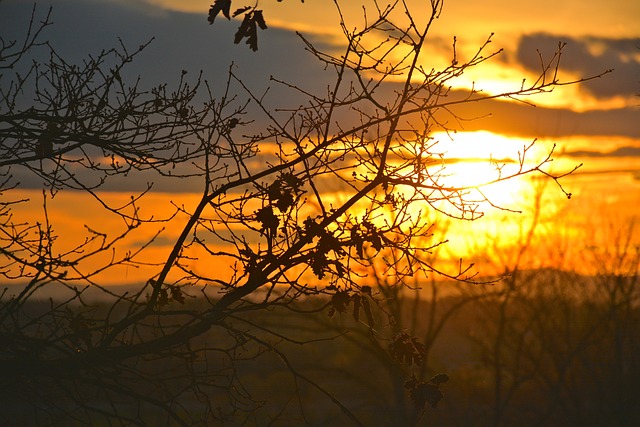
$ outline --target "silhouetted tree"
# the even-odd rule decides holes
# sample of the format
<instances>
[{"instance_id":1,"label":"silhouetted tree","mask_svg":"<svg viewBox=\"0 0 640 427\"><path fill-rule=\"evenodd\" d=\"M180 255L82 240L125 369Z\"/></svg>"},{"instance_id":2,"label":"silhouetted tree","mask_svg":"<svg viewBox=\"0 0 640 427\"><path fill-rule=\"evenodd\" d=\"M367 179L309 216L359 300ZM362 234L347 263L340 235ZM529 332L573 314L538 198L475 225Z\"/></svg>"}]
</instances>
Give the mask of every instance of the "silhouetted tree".
<instances>
[{"instance_id":1,"label":"silhouetted tree","mask_svg":"<svg viewBox=\"0 0 640 427\"><path fill-rule=\"evenodd\" d=\"M640 412L628 397L637 394L640 375L637 344L639 307L638 272L640 256L634 224L610 224L590 218L584 237L565 231L562 226L576 227L574 216L571 224L561 218L550 221L541 188L532 201L533 219L522 227L519 239L509 238L511 246L501 245L503 257L491 259L507 276L489 290L467 287L459 301L469 301L453 333L467 337L470 369L452 372L467 390L464 424L474 425L472 420L482 417L482 425L504 426L515 425L636 425L640 417ZM494 241L504 245L499 234L492 236ZM568 257L566 253L572 246L575 252Z\"/></svg>"},{"instance_id":2,"label":"silhouetted tree","mask_svg":"<svg viewBox=\"0 0 640 427\"><path fill-rule=\"evenodd\" d=\"M566 83L558 75L561 53L542 64L540 79L497 96L472 90L462 98L450 90L449 81L500 53L487 51L490 39L469 59L460 63L453 41L451 64L438 71L422 63L427 34L443 8L440 0L431 0L429 19L418 23L404 4L370 11L363 28L350 30L342 23L346 43L342 54L323 53L302 37L307 48L334 77L333 86L318 94L274 79L274 85L307 100L298 107L275 105L267 94L256 94L230 70L227 82L217 82L215 98L207 82L183 73L177 86L143 87L141 80L128 80L123 72L141 50L130 51L123 45L71 65L40 39L40 30L50 24L33 22L25 42L1 41L0 155L0 273L8 286L0 303L0 395L13 409L0 414L10 421L29 423L99 423L192 425L226 421L265 423L282 417L289 400L277 410L254 397L255 379L281 366L289 373L287 379L277 378L296 398L298 419L311 424L316 402L300 397L312 389L354 423L361 423L357 411L322 382L323 376L300 372L282 347L329 338L333 335L295 337L268 326L260 319L280 312L325 313L336 317L346 313L368 326L370 337L406 375L408 393L419 410L438 403L446 376L412 376L411 366L420 365L425 346L408 333L378 333L389 323L377 324L377 312L388 296L365 273L373 269L403 287L410 278L438 275L471 282L475 274L466 268L450 272L436 268L428 254L443 242L431 240L433 223L422 213L434 210L450 217L471 220L479 217L477 187L454 187L445 185L446 165L434 146L433 130L455 131L457 105L499 98L520 99ZM99 219L88 218L82 242L56 232L56 225L49 220L47 202L61 191L82 191L125 225L121 232L103 229ZM198 180L201 196L193 208L176 203L173 214L144 216L142 209L153 185ZM142 257L158 236L129 251L118 245L148 223L170 224L187 215L167 257L150 262ZM43 189L42 221L25 220L14 213L23 202L21 177L37 178ZM121 266L153 270L145 284L123 293L104 285L100 280ZM522 151L520 165L509 174L497 163L495 182L532 172L557 180L545 167L551 156L538 163L527 162L528 147ZM123 205L114 204L102 190L124 179L150 183ZM256 9L245 11L251 21L239 37L249 37L264 23ZM65 298L40 301L37 293L49 288L67 290ZM49 60L31 63L28 56L34 47L48 48ZM214 7L228 16L230 2L216 1ZM89 299L94 291L105 296L99 303Z\"/></svg>"}]
</instances>

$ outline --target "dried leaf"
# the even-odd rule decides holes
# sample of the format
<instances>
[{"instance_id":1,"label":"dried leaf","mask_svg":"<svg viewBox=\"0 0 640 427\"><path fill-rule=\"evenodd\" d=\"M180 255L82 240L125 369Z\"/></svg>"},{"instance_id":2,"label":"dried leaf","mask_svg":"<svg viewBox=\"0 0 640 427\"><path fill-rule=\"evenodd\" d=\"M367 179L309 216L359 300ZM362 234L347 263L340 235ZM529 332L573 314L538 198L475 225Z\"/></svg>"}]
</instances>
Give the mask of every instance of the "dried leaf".
<instances>
[{"instance_id":1,"label":"dried leaf","mask_svg":"<svg viewBox=\"0 0 640 427\"><path fill-rule=\"evenodd\" d=\"M404 332L398 334L389 347L391 357L401 363L409 365L416 364L421 364L424 359L426 352L424 345L418 342L417 339Z\"/></svg>"},{"instance_id":2,"label":"dried leaf","mask_svg":"<svg viewBox=\"0 0 640 427\"><path fill-rule=\"evenodd\" d=\"M272 208L269 206L265 206L256 212L256 220L261 223L262 226L261 229L266 232L271 234L273 236L276 232L279 225L279 220L277 216L273 212Z\"/></svg>"},{"instance_id":3,"label":"dried leaf","mask_svg":"<svg viewBox=\"0 0 640 427\"><path fill-rule=\"evenodd\" d=\"M312 269L313 273L315 274L318 279L323 279L329 264L325 254L316 251L316 252L312 253L309 264Z\"/></svg>"},{"instance_id":4,"label":"dried leaf","mask_svg":"<svg viewBox=\"0 0 640 427\"><path fill-rule=\"evenodd\" d=\"M346 312L348 305L351 299L350 295L345 291L337 291L332 297L331 303L333 307L338 313L342 313Z\"/></svg>"},{"instance_id":5,"label":"dried leaf","mask_svg":"<svg viewBox=\"0 0 640 427\"><path fill-rule=\"evenodd\" d=\"M256 22L252 14L249 27L247 33L247 38L246 42L253 51L257 51L258 47L257 38L257 33Z\"/></svg>"},{"instance_id":6,"label":"dried leaf","mask_svg":"<svg viewBox=\"0 0 640 427\"><path fill-rule=\"evenodd\" d=\"M383 248L382 241L381 237L377 234L370 236L370 240L375 250L379 252Z\"/></svg>"},{"instance_id":7,"label":"dried leaf","mask_svg":"<svg viewBox=\"0 0 640 427\"><path fill-rule=\"evenodd\" d=\"M448 375L444 373L440 373L431 378L430 382L435 383L433 384L439 385L448 382L449 378L449 376Z\"/></svg>"},{"instance_id":8,"label":"dried leaf","mask_svg":"<svg viewBox=\"0 0 640 427\"><path fill-rule=\"evenodd\" d=\"M336 273L340 278L344 277L347 271L345 267L338 261L334 261L333 264L334 265L336 269Z\"/></svg>"},{"instance_id":9,"label":"dried leaf","mask_svg":"<svg viewBox=\"0 0 640 427\"><path fill-rule=\"evenodd\" d=\"M444 396L443 392L440 389L439 385L446 382L449 378L447 374L441 374L436 375L427 383L423 381L419 381L413 374L404 384L404 387L408 389L411 399L418 410L422 411L428 402L434 408L441 401Z\"/></svg>"},{"instance_id":10,"label":"dried leaf","mask_svg":"<svg viewBox=\"0 0 640 427\"><path fill-rule=\"evenodd\" d=\"M158 293L157 305L160 307L167 305L169 302L168 294L166 289L165 288L161 288Z\"/></svg>"},{"instance_id":11,"label":"dried leaf","mask_svg":"<svg viewBox=\"0 0 640 427\"><path fill-rule=\"evenodd\" d=\"M263 14L261 10L257 10L253 12L254 18L254 19L258 26L263 30L264 30L268 28L264 19Z\"/></svg>"},{"instance_id":12,"label":"dried leaf","mask_svg":"<svg viewBox=\"0 0 640 427\"><path fill-rule=\"evenodd\" d=\"M237 44L245 37L248 35L249 28L251 24L251 14L246 14L244 17L242 22L235 35L234 39L234 43Z\"/></svg>"},{"instance_id":13,"label":"dried leaf","mask_svg":"<svg viewBox=\"0 0 640 427\"><path fill-rule=\"evenodd\" d=\"M318 235L324 230L322 226L316 222L313 218L309 217L306 218L304 222L304 226L305 234L307 235L316 236Z\"/></svg>"},{"instance_id":14,"label":"dried leaf","mask_svg":"<svg viewBox=\"0 0 640 427\"><path fill-rule=\"evenodd\" d=\"M355 321L359 323L359 314L361 305L361 301L362 297L359 295L354 295L352 299L353 299L353 316Z\"/></svg>"},{"instance_id":15,"label":"dried leaf","mask_svg":"<svg viewBox=\"0 0 640 427\"><path fill-rule=\"evenodd\" d=\"M213 24L214 21L219 12L222 12L227 19L231 19L230 12L231 0L215 0L214 4L210 8L209 12L208 19L209 24Z\"/></svg>"},{"instance_id":16,"label":"dried leaf","mask_svg":"<svg viewBox=\"0 0 640 427\"><path fill-rule=\"evenodd\" d=\"M436 386L432 384L426 383L422 383L417 386L410 392L410 396L416 407L421 410L423 409L426 403L428 403L435 408L440 401L444 396L441 390Z\"/></svg>"},{"instance_id":17,"label":"dried leaf","mask_svg":"<svg viewBox=\"0 0 640 427\"><path fill-rule=\"evenodd\" d=\"M305 183L301 179L291 173L285 173L279 178L295 191L297 192L301 189L299 188Z\"/></svg>"},{"instance_id":18,"label":"dried leaf","mask_svg":"<svg viewBox=\"0 0 640 427\"><path fill-rule=\"evenodd\" d=\"M281 195L280 196L277 201L276 206L281 212L283 212L287 211L290 207L294 205L294 199L293 195L289 192L288 192Z\"/></svg>"},{"instance_id":19,"label":"dried leaf","mask_svg":"<svg viewBox=\"0 0 640 427\"><path fill-rule=\"evenodd\" d=\"M344 254L344 250L342 249L342 245L339 239L332 234L323 230L324 231L320 238L318 242L317 249L322 253L326 254L332 251L338 255Z\"/></svg>"},{"instance_id":20,"label":"dried leaf","mask_svg":"<svg viewBox=\"0 0 640 427\"><path fill-rule=\"evenodd\" d=\"M184 295L180 289L176 287L171 287L171 296L173 300L179 302L180 304L184 304L185 300Z\"/></svg>"},{"instance_id":21,"label":"dried leaf","mask_svg":"<svg viewBox=\"0 0 640 427\"><path fill-rule=\"evenodd\" d=\"M253 51L257 51L258 47L257 30L258 25L262 29L266 29L267 27L262 14L262 11L258 10L252 11L254 12L246 13L242 22L235 35L234 42L236 45L246 37L246 42Z\"/></svg>"},{"instance_id":22,"label":"dried leaf","mask_svg":"<svg viewBox=\"0 0 640 427\"><path fill-rule=\"evenodd\" d=\"M232 17L235 17L246 12L252 8L249 6L245 6L247 7L240 8L234 11L234 12L232 15Z\"/></svg>"},{"instance_id":23,"label":"dried leaf","mask_svg":"<svg viewBox=\"0 0 640 427\"><path fill-rule=\"evenodd\" d=\"M351 236L351 243L356 249L356 251L359 257L362 258L364 257L364 247L363 245L364 241L362 237L360 236L359 231L359 227L356 226L351 229L350 238Z\"/></svg>"},{"instance_id":24,"label":"dried leaf","mask_svg":"<svg viewBox=\"0 0 640 427\"><path fill-rule=\"evenodd\" d=\"M375 322L369 302L366 298L362 298L362 306L366 316L368 325L372 328L375 326Z\"/></svg>"}]
</instances>

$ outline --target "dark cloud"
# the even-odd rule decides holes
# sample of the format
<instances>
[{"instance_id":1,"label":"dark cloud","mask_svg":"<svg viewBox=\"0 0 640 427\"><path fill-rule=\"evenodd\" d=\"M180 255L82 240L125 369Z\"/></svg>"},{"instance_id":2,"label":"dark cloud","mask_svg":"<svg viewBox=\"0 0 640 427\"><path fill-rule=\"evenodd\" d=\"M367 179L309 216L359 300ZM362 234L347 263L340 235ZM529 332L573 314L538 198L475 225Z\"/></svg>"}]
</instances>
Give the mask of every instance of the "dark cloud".
<instances>
[{"instance_id":1,"label":"dark cloud","mask_svg":"<svg viewBox=\"0 0 640 427\"><path fill-rule=\"evenodd\" d=\"M630 146L623 146L611 151L604 152L589 150L564 151L563 154L568 156L575 157L595 157L599 158L603 157L612 158L635 157L640 157L640 147Z\"/></svg>"},{"instance_id":2,"label":"dark cloud","mask_svg":"<svg viewBox=\"0 0 640 427\"><path fill-rule=\"evenodd\" d=\"M36 20L43 19L49 7L53 5L52 20L54 24L45 31L44 38L50 41L60 55L70 62L78 62L105 49L119 46L119 39L130 50L134 50L140 45L150 40L155 39L135 61L130 70L130 74L143 76L142 83L150 86L177 81L183 69L195 74L202 69L204 78L212 82L225 81L229 67L233 63L238 74L259 90L266 88L272 75L287 81L303 85L317 87L327 80L327 75L293 32L272 28L259 33L259 52L251 52L247 46L233 44L233 37L239 22L220 19L213 25L208 25L206 6L201 15L169 11L161 11L150 6L143 7L137 2L77 0L57 0L38 3ZM0 1L0 35L7 39L21 39L26 30L33 5L29 1ZM327 47L323 40L316 38L314 42Z\"/></svg>"},{"instance_id":3,"label":"dark cloud","mask_svg":"<svg viewBox=\"0 0 640 427\"><path fill-rule=\"evenodd\" d=\"M259 52L251 52L246 45L233 45L233 38L238 22L218 19L213 26L208 24L205 10L200 14L179 13L146 7L135 1L54 0L53 5L53 24L45 34L63 57L71 61L80 61L88 55L117 45L119 37L131 50L154 37L153 43L131 64L130 77L142 75L142 86L151 87L161 83L176 84L182 70L188 70L191 78L196 78L198 71L203 70L203 77L212 83L214 92L221 89L231 63L248 86L259 94L271 85L270 102L282 108L284 98L290 108L304 101L294 98L295 91L275 90L271 75L312 92L324 94L334 75L304 49L303 44L293 32L272 28L259 33ZM574 134L640 136L638 108L581 112L539 107L533 108L511 102L492 101L462 105L455 110L464 118L481 117L491 113L491 118L464 122L465 130L483 129L514 135L557 136ZM640 64L631 58L639 54L640 39L603 39L577 40L564 38L568 43L562 67L587 75L599 72L606 68L615 67L617 72L586 86L600 96L639 93ZM20 38L26 28L32 7L31 3L18 0L0 1L0 34L8 38ZM527 68L536 69L540 66L535 49L539 47L545 58L550 58L557 47L558 37L546 34L537 34L522 37L517 57ZM609 48L600 55L591 54L587 46L597 42ZM315 39L319 48L332 50L337 48L320 39ZM48 11L48 3L38 3L39 17ZM383 89L392 94L397 87L391 84Z\"/></svg>"},{"instance_id":4,"label":"dark cloud","mask_svg":"<svg viewBox=\"0 0 640 427\"><path fill-rule=\"evenodd\" d=\"M607 110L593 110L580 112L558 108L534 107L521 103L503 100L490 100L474 103L459 104L450 110L463 120L458 121L450 114L441 112L439 116L440 122L445 122L457 129L469 131L486 130L506 135L526 137L561 137L574 135L593 136L607 136L616 135L635 138L640 138L640 110L636 107L630 107ZM458 91L451 95L452 99L463 99L469 93Z\"/></svg>"},{"instance_id":5,"label":"dark cloud","mask_svg":"<svg viewBox=\"0 0 640 427\"><path fill-rule=\"evenodd\" d=\"M142 75L141 84L148 88L161 83L176 84L183 68L194 78L201 69L204 78L211 82L214 94L221 89L231 63L247 85L259 93L274 85L270 75L297 85L311 92L325 92L334 75L304 49L303 44L293 32L272 28L259 33L259 52L251 52L246 45L233 45L233 38L238 22L220 19L210 26L207 22L206 9L199 15L144 8L137 2L117 1L57 0L53 2L53 26L47 29L45 36L64 58L71 62L78 62L89 55L118 45L120 38L131 50L154 37L153 43L131 64L130 77ZM486 130L507 135L531 137L556 137L572 135L616 135L640 138L639 113L638 108L581 112L540 107L534 108L516 102L494 101L458 105L454 112L463 119L486 118L460 121L444 112L439 119L461 130ZM615 73L594 83L588 83L586 87L598 96L629 95L639 92L640 65L637 61L639 39L616 40L612 39L576 40L564 37L568 43L562 68L588 75L600 72L607 68L617 68ZM0 0L0 34L6 39L21 39L27 27L32 3L18 0ZM544 33L522 37L518 52L518 60L531 69L538 69L539 65L536 49L540 49L545 58L550 58L557 47L558 38ZM141 191L145 189L149 178L130 176L120 181L110 181L106 189L118 190L124 188ZM159 191L183 191L200 187L198 180L167 183L157 180L155 189ZM271 99L281 107L285 98L287 105L295 107L303 98L297 99L289 92L271 90ZM27 187L42 187L41 179L16 168L11 172ZM333 50L337 47L315 37L316 47ZM48 11L48 3L38 3L38 20ZM599 43L603 49L601 54L595 54L588 47ZM398 87L389 83L383 89L391 93ZM261 153L257 161L265 162L268 158ZM468 93L458 92L455 96L466 97ZM254 127L265 125L256 120Z\"/></svg>"},{"instance_id":6,"label":"dark cloud","mask_svg":"<svg viewBox=\"0 0 640 427\"><path fill-rule=\"evenodd\" d=\"M640 63L638 59L640 52L640 38L626 39L599 38L591 37L578 39L565 36L546 34L532 34L523 36L520 40L517 53L517 60L527 68L533 71L540 71L540 60L538 50L545 61L551 60L560 42L567 44L562 53L561 70L576 72L585 77L598 74L607 69L614 69L613 73L598 79L584 83L583 87L594 95L601 98L607 98L615 96L632 96L640 93Z\"/></svg>"}]
</instances>

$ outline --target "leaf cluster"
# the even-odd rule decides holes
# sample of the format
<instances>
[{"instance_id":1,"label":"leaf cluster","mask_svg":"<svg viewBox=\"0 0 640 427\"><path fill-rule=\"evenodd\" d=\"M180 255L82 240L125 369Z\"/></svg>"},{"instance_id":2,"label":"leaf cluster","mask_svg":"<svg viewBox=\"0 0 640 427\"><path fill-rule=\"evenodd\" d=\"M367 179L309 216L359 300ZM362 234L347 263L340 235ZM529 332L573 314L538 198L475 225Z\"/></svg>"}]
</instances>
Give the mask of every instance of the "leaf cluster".
<instances>
[{"instance_id":1,"label":"leaf cluster","mask_svg":"<svg viewBox=\"0 0 640 427\"><path fill-rule=\"evenodd\" d=\"M334 286L330 286L326 289L335 291L330 300L328 316L331 318L338 314L346 313L348 309L349 305L353 305L352 310L352 314L353 318L356 322L360 322L360 312L363 311L366 317L367 324L370 328L374 327L376 323L373 314L369 300L372 296L370 287L366 285L361 287L359 294L342 290L337 290Z\"/></svg>"},{"instance_id":2,"label":"leaf cluster","mask_svg":"<svg viewBox=\"0 0 640 427\"><path fill-rule=\"evenodd\" d=\"M304 183L299 177L291 173L284 173L279 177L268 187L267 192L270 204L275 205L281 212L285 212L294 206L295 200L296 197L303 193L302 187Z\"/></svg>"},{"instance_id":3,"label":"leaf cluster","mask_svg":"<svg viewBox=\"0 0 640 427\"><path fill-rule=\"evenodd\" d=\"M236 9L231 15L231 0L216 0L210 8L208 16L208 20L209 24L213 24L217 16L220 12L229 20L234 17L243 15L243 19L234 37L234 43L238 44L244 39L246 39L246 43L252 51L258 51L258 28L264 30L268 28L264 18L262 10L257 9L256 6L247 6Z\"/></svg>"},{"instance_id":4,"label":"leaf cluster","mask_svg":"<svg viewBox=\"0 0 640 427\"><path fill-rule=\"evenodd\" d=\"M270 184L266 189L266 200L267 204L255 212L255 220L259 222L261 226L260 230L267 238L271 246L281 224L281 221L278 215L283 215L286 217L288 212L295 207L296 203L304 193L303 187L304 182L292 173L283 173Z\"/></svg>"},{"instance_id":5,"label":"leaf cluster","mask_svg":"<svg viewBox=\"0 0 640 427\"><path fill-rule=\"evenodd\" d=\"M426 352L425 346L422 343L418 342L416 338L404 332L400 332L389 345L389 353L393 359L403 364L411 366L412 364L419 365L423 363Z\"/></svg>"},{"instance_id":6,"label":"leaf cluster","mask_svg":"<svg viewBox=\"0 0 640 427\"><path fill-rule=\"evenodd\" d=\"M404 387L409 390L410 396L411 399L418 410L423 411L427 403L432 407L435 408L445 395L440 388L440 385L446 383L449 379L449 375L441 373L434 376L427 382L419 380L415 375L412 375L410 379L405 382Z\"/></svg>"},{"instance_id":7,"label":"leaf cluster","mask_svg":"<svg viewBox=\"0 0 640 427\"><path fill-rule=\"evenodd\" d=\"M351 243L356 249L357 253L360 258L364 258L364 243L369 242L374 249L378 252L383 249L383 235L378 228L376 228L371 222L364 220L362 224L358 224L351 229Z\"/></svg>"}]
</instances>

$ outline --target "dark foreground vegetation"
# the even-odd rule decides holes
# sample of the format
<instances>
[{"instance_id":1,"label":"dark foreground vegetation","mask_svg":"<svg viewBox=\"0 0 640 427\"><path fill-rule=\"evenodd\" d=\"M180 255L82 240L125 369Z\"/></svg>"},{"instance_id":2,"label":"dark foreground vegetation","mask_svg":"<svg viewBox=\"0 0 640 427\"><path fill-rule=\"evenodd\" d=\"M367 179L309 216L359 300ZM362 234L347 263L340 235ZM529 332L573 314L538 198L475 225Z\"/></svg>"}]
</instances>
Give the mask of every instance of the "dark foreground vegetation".
<instances>
[{"instance_id":1,"label":"dark foreground vegetation","mask_svg":"<svg viewBox=\"0 0 640 427\"><path fill-rule=\"evenodd\" d=\"M524 271L488 289L465 288L455 283L433 283L423 288L423 296L435 287L441 291L456 289L456 293L430 301L402 291L381 311L375 312L376 322L384 325L386 315L393 314L399 322L391 328L382 328L375 333L389 336L389 346L406 333L418 337L418 350L402 354L413 358L411 372L419 378L434 372L446 372L451 381L439 387L447 396L434 409L413 389L389 348L381 348L367 324L354 322L351 304L347 312L328 317L333 305L330 300L309 302L234 315L226 328L211 328L193 347L206 347L209 342L219 350L213 355L193 353L194 364L187 364L179 357L140 358L133 367L119 366L110 377L93 383L91 366L57 366L57 374L43 381L30 373L30 360L22 360L24 366L2 365L1 417L5 425L35 425L39 419L62 425L74 425L73 419L84 420L86 405L92 406L91 425L108 425L109 416L100 417L100 406L118 406L118 412L133 423L164 426L169 420L152 406L127 399L113 401L109 389L125 388L148 399L162 401L164 395L184 390L173 402L174 409L200 426L213 406L221 425L352 425L351 421L331 399L335 398L367 426L414 425L424 408L424 415L417 425L458 426L635 426L640 422L640 286L637 275L602 275L587 277L554 270ZM87 319L110 306L98 301L77 311L78 318ZM49 306L45 302L28 308L33 316L49 314ZM73 370L85 369L86 377L80 386ZM207 305L201 298L188 298L187 305ZM161 376L167 390L152 387ZM198 391L198 379L212 376ZM176 311L185 307L173 302Z\"/></svg>"}]
</instances>

